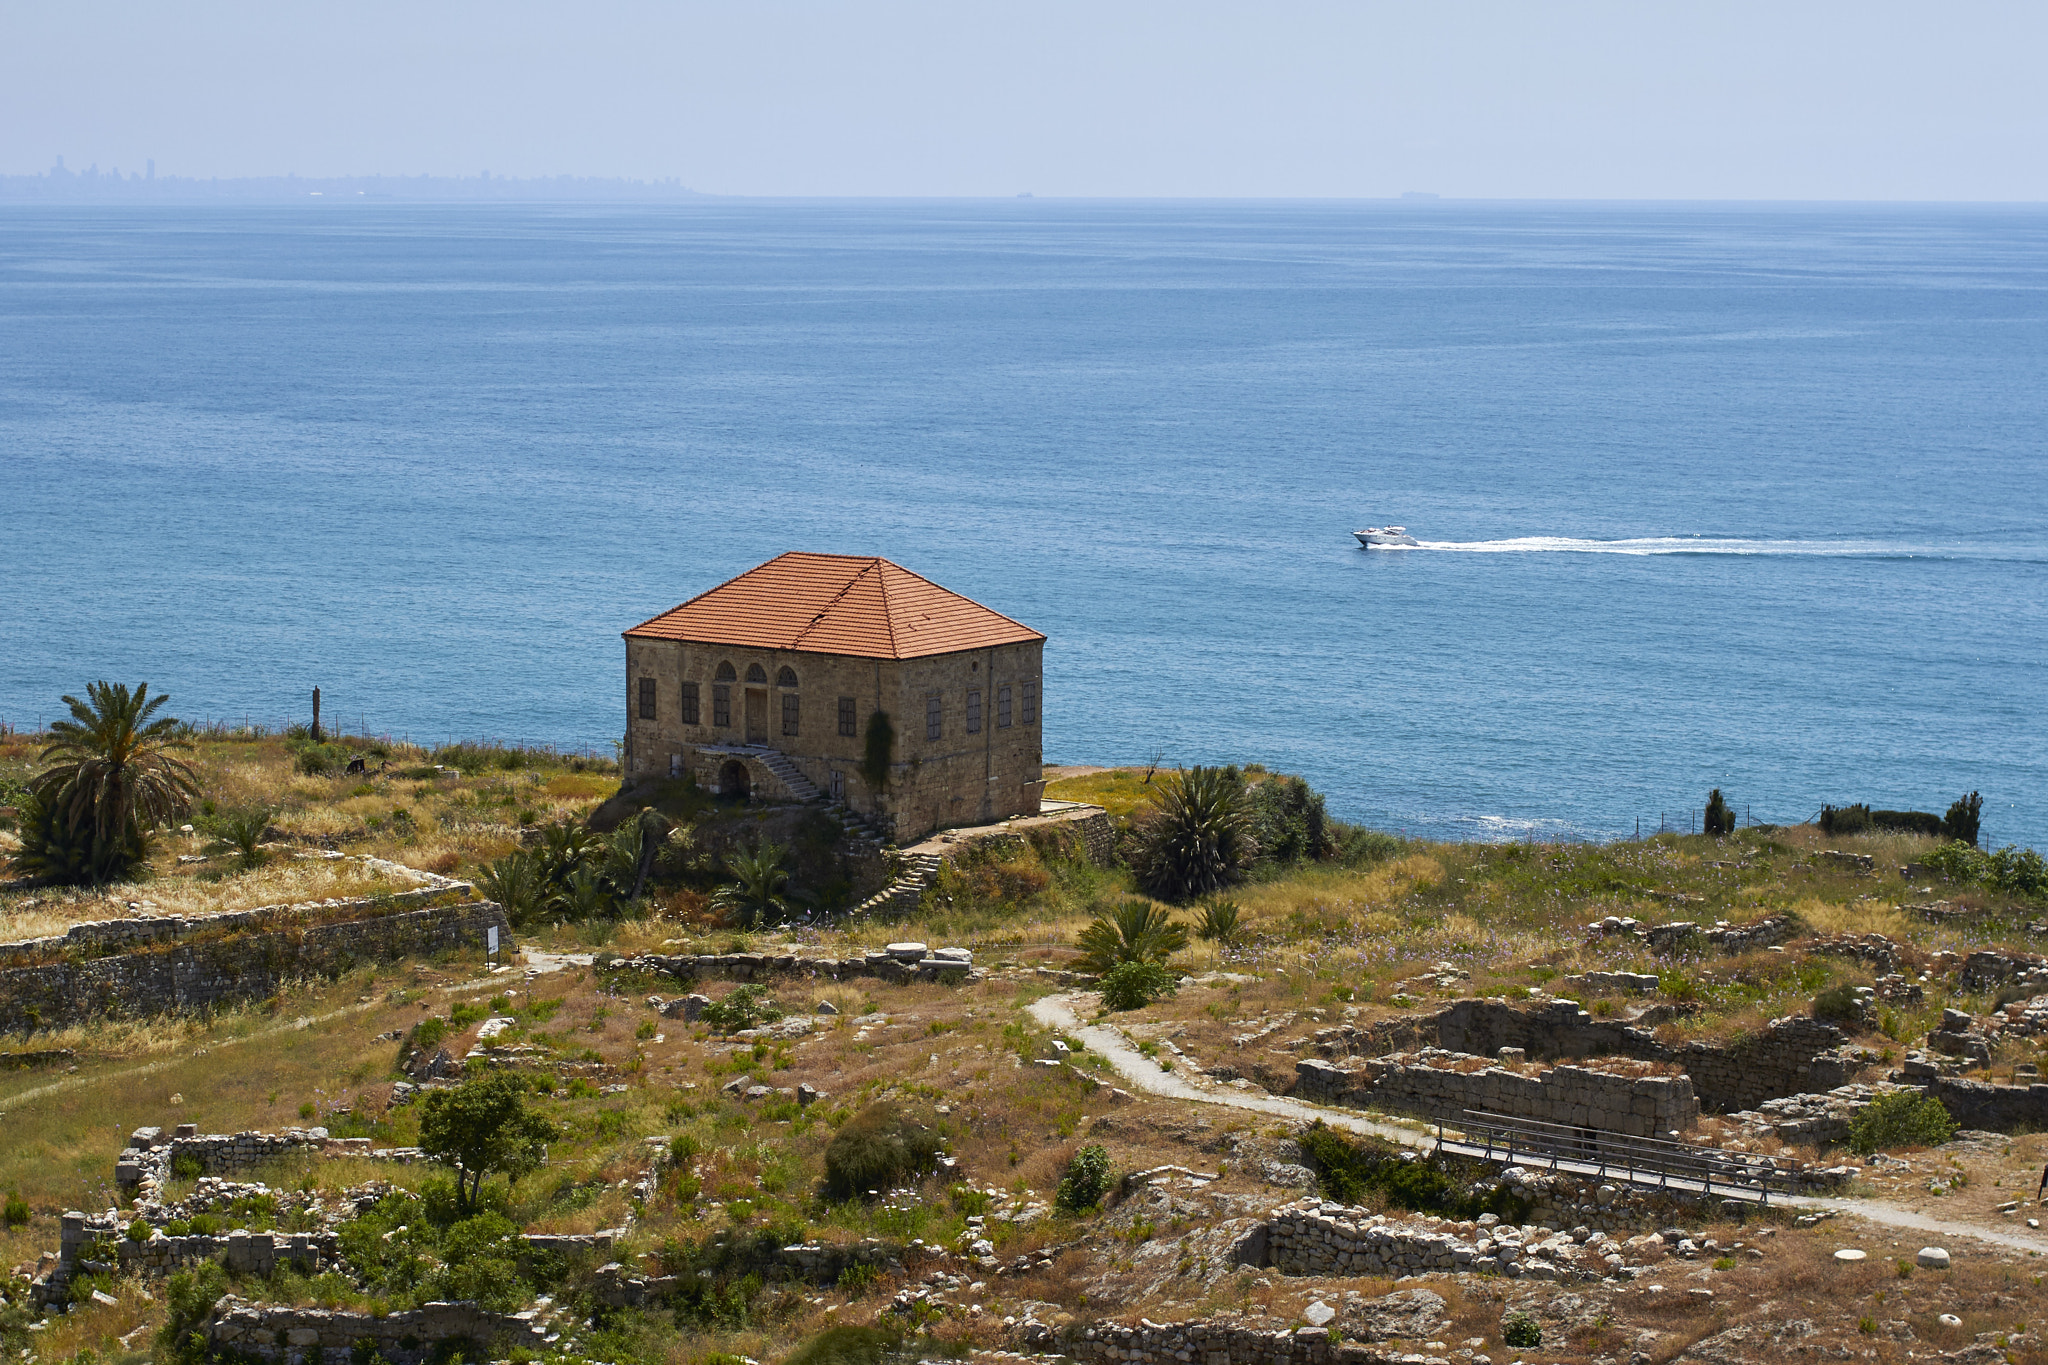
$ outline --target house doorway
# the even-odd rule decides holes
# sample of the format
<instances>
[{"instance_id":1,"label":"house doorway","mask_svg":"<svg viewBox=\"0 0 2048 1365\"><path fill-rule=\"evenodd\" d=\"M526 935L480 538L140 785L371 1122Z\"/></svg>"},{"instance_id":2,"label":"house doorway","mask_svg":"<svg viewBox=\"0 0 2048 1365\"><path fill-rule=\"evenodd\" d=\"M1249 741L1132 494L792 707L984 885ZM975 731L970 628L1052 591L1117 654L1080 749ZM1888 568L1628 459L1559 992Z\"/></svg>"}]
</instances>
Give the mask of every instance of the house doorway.
<instances>
[{"instance_id":1,"label":"house doorway","mask_svg":"<svg viewBox=\"0 0 2048 1365\"><path fill-rule=\"evenodd\" d=\"M765 690L747 689L745 696L745 735L747 744L764 744L768 741L767 720L767 694Z\"/></svg>"},{"instance_id":2,"label":"house doorway","mask_svg":"<svg viewBox=\"0 0 2048 1365\"><path fill-rule=\"evenodd\" d=\"M750 774L745 763L736 759L725 762L720 771L718 795L745 801L750 798Z\"/></svg>"}]
</instances>

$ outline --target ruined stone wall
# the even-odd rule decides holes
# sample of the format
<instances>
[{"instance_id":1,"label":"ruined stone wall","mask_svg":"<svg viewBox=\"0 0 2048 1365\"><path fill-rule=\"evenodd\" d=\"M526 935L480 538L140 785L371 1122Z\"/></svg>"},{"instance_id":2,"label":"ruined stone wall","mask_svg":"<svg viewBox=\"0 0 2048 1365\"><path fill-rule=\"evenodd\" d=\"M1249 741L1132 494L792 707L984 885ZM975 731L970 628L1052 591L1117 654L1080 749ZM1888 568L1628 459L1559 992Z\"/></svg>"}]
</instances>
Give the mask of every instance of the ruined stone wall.
<instances>
[{"instance_id":1,"label":"ruined stone wall","mask_svg":"<svg viewBox=\"0 0 2048 1365\"><path fill-rule=\"evenodd\" d=\"M1936 1076L1925 1081L1927 1092L1942 1103L1964 1128L2006 1132L2048 1129L2048 1084L2006 1085L1948 1076Z\"/></svg>"},{"instance_id":2,"label":"ruined stone wall","mask_svg":"<svg viewBox=\"0 0 2048 1365\"><path fill-rule=\"evenodd\" d=\"M1773 1021L1763 1032L1727 1043L1693 1042L1667 1047L1648 1030L1615 1021L1596 1019L1571 1000L1554 1000L1538 1008L1521 1009L1503 1000L1467 999L1453 1002L1431 1016L1393 1021L1370 1032L1372 1042L1423 1044L1490 1058L1504 1048L1520 1048L1537 1060L1610 1055L1674 1064L1686 1072L1701 1106L1714 1111L1744 1110L1785 1095L1832 1089L1849 1081L1866 1059L1845 1048L1846 1038L1833 1024L1798 1016Z\"/></svg>"},{"instance_id":3,"label":"ruined stone wall","mask_svg":"<svg viewBox=\"0 0 2048 1365\"><path fill-rule=\"evenodd\" d=\"M1297 1093L1329 1102L1393 1110L1456 1122L1470 1109L1636 1137L1659 1137L1697 1125L1700 1109L1689 1077L1641 1074L1640 1067L1619 1071L1561 1064L1531 1076L1464 1054L1432 1050L1368 1061L1361 1070L1344 1070L1310 1058L1297 1063Z\"/></svg>"},{"instance_id":4,"label":"ruined stone wall","mask_svg":"<svg viewBox=\"0 0 2048 1365\"><path fill-rule=\"evenodd\" d=\"M317 1357L329 1361L368 1357L355 1354L360 1342L394 1365L421 1365L433 1355L436 1344L457 1340L471 1340L488 1352L482 1359L504 1359L513 1349L523 1347L538 1355L547 1353L546 1332L532 1311L509 1315L488 1312L471 1303L429 1303L415 1310L378 1315L365 1312L270 1306L245 1302L231 1296L221 1299L207 1325L207 1342L212 1351L260 1359L279 1365L306 1365Z\"/></svg>"},{"instance_id":5,"label":"ruined stone wall","mask_svg":"<svg viewBox=\"0 0 2048 1365\"><path fill-rule=\"evenodd\" d=\"M686 982L701 979L721 979L756 983L789 976L838 980L870 977L900 984L916 981L966 982L972 972L972 953L962 949L940 949L947 957L932 955L911 963L881 951L847 959L805 957L792 954L646 955L612 960L607 970L640 970L666 974Z\"/></svg>"},{"instance_id":6,"label":"ruined stone wall","mask_svg":"<svg viewBox=\"0 0 2048 1365\"><path fill-rule=\"evenodd\" d=\"M1106 1322L1064 1333L1037 1322L1026 1323L1019 1334L1022 1344L1043 1352L1054 1352L1082 1362L1117 1362L1121 1365L1276 1365L1379 1365L1401 1359L1401 1353L1355 1342L1333 1342L1328 1331L1316 1328L1270 1331L1221 1323L1195 1322L1131 1325Z\"/></svg>"},{"instance_id":7,"label":"ruined stone wall","mask_svg":"<svg viewBox=\"0 0 2048 1365\"><path fill-rule=\"evenodd\" d=\"M511 927L502 909L492 902L471 902L453 906L241 934L210 941L152 946L111 956L0 969L0 1031L58 1028L108 1017L145 1017L269 997L292 979L337 973L359 963L484 947L488 928L497 927L501 952L513 950Z\"/></svg>"},{"instance_id":8,"label":"ruined stone wall","mask_svg":"<svg viewBox=\"0 0 2048 1365\"><path fill-rule=\"evenodd\" d=\"M335 1268L340 1262L338 1234L328 1231L313 1233L251 1233L243 1230L221 1235L190 1234L172 1237L158 1230L144 1243L122 1238L117 1245L121 1273L159 1275L206 1260L220 1260L233 1275L267 1276L283 1264L308 1275Z\"/></svg>"}]
</instances>

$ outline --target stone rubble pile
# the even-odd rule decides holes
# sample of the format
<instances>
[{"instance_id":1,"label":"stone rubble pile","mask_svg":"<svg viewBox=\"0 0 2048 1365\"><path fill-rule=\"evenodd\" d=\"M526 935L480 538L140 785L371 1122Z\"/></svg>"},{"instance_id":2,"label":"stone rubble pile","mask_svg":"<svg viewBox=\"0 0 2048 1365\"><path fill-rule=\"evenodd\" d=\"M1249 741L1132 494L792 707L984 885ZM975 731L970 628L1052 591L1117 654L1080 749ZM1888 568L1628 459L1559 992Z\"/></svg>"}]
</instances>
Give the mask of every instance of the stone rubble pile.
<instances>
[{"instance_id":1,"label":"stone rubble pile","mask_svg":"<svg viewBox=\"0 0 2048 1365\"><path fill-rule=\"evenodd\" d=\"M1394 1277L1435 1272L1493 1272L1513 1278L1572 1281L1634 1276L1621 1247L1606 1233L1581 1225L1568 1233L1533 1224L1517 1227L1487 1214L1472 1222L1455 1223L1429 1218L1397 1220L1365 1210L1311 1199L1276 1209L1265 1226L1265 1259L1284 1274L1330 1276L1374 1275Z\"/></svg>"},{"instance_id":2,"label":"stone rubble pile","mask_svg":"<svg viewBox=\"0 0 2048 1365\"><path fill-rule=\"evenodd\" d=\"M1848 1140L1850 1126L1858 1114L1882 1095L1913 1087L1882 1082L1875 1084L1850 1083L1825 1092L1800 1094L1767 1101L1754 1110L1740 1111L1728 1116L1728 1121L1739 1126L1743 1139L1754 1141L1773 1139L1789 1144L1824 1146L1841 1145Z\"/></svg>"}]
</instances>

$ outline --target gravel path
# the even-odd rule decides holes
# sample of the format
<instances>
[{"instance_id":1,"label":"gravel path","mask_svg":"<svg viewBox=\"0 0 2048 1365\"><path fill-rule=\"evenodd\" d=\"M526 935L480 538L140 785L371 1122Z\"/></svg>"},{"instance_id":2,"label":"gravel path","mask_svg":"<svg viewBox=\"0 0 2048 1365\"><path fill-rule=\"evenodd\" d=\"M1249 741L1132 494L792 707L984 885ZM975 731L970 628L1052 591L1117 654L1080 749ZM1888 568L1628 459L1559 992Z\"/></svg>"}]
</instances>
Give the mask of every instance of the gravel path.
<instances>
[{"instance_id":1,"label":"gravel path","mask_svg":"<svg viewBox=\"0 0 2048 1365\"><path fill-rule=\"evenodd\" d=\"M1265 1113L1302 1121L1322 1120L1330 1126L1378 1136L1413 1148L1433 1147L1435 1136L1420 1130L1377 1121L1354 1111L1321 1106L1281 1096L1239 1091L1202 1077L1191 1079L1180 1070L1162 1073L1156 1061L1141 1054L1119 1029L1086 1023L1076 1006L1085 1000L1092 1015L1092 992L1044 997L1030 1006L1031 1016L1102 1055L1133 1088L1165 1097ZM2048 1254L2048 1237L1938 1219L1887 1201L1783 1195L1779 1201L1785 1205L1858 1217L1877 1225L1955 1238L1971 1238L2023 1252Z\"/></svg>"}]
</instances>

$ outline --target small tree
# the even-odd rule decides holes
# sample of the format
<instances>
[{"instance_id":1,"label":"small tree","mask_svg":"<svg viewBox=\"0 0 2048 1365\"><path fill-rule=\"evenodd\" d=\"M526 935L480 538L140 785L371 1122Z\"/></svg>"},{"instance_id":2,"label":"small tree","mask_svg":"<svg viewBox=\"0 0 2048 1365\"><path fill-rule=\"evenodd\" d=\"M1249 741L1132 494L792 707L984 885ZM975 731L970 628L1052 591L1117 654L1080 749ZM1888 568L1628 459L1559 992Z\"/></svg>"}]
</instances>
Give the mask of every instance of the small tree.
<instances>
[{"instance_id":1,"label":"small tree","mask_svg":"<svg viewBox=\"0 0 2048 1365\"><path fill-rule=\"evenodd\" d=\"M1981 811L1983 802L1980 794L1974 790L1966 796L1960 798L1949 807L1943 822L1943 833L1945 837L1975 847L1979 840Z\"/></svg>"},{"instance_id":2,"label":"small tree","mask_svg":"<svg viewBox=\"0 0 2048 1365\"><path fill-rule=\"evenodd\" d=\"M1714 836L1725 836L1733 833L1735 828L1735 818L1720 789L1711 789L1703 817L1703 833Z\"/></svg>"},{"instance_id":3,"label":"small tree","mask_svg":"<svg viewBox=\"0 0 2048 1365\"><path fill-rule=\"evenodd\" d=\"M547 1143L558 1136L555 1124L525 1106L525 1080L511 1072L495 1072L448 1090L431 1091L421 1105L420 1147L427 1155L452 1168L456 1176L458 1203L465 1209L475 1208L484 1176L497 1171L515 1181L544 1162Z\"/></svg>"},{"instance_id":4,"label":"small tree","mask_svg":"<svg viewBox=\"0 0 2048 1365\"><path fill-rule=\"evenodd\" d=\"M1950 1140L1960 1128L1958 1122L1938 1100L1915 1090L1898 1090L1881 1095L1850 1120L1849 1147L1858 1154L1868 1154L1882 1149L1912 1146L1937 1146Z\"/></svg>"}]
</instances>

